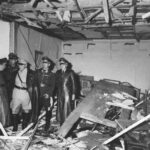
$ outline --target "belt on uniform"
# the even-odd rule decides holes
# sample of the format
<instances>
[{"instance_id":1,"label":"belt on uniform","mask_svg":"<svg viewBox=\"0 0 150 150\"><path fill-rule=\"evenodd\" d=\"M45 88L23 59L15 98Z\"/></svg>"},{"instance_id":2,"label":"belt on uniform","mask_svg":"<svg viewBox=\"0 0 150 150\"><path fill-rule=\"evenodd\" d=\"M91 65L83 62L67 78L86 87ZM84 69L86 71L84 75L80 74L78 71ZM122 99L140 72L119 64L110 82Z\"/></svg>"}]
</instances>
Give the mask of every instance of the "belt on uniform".
<instances>
[{"instance_id":1,"label":"belt on uniform","mask_svg":"<svg viewBox=\"0 0 150 150\"><path fill-rule=\"evenodd\" d=\"M28 89L24 87L20 87L16 85L14 87L21 90L26 90Z\"/></svg>"},{"instance_id":2,"label":"belt on uniform","mask_svg":"<svg viewBox=\"0 0 150 150\"><path fill-rule=\"evenodd\" d=\"M0 87L4 87L6 85L4 84L0 84Z\"/></svg>"}]
</instances>

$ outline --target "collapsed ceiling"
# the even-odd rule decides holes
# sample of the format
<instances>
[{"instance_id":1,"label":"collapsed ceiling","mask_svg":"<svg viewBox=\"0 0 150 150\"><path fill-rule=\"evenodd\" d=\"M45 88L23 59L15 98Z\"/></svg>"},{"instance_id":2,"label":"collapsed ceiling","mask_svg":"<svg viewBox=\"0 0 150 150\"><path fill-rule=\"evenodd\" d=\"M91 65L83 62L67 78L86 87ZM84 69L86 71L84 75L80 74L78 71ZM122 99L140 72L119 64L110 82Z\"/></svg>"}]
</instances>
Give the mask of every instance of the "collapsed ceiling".
<instances>
[{"instance_id":1,"label":"collapsed ceiling","mask_svg":"<svg viewBox=\"0 0 150 150\"><path fill-rule=\"evenodd\" d=\"M145 39L150 39L150 0L89 0L0 0L0 19L5 21L14 22L27 26L29 26L35 29L39 30L63 40L79 40L102 39L134 39L138 40Z\"/></svg>"}]
</instances>

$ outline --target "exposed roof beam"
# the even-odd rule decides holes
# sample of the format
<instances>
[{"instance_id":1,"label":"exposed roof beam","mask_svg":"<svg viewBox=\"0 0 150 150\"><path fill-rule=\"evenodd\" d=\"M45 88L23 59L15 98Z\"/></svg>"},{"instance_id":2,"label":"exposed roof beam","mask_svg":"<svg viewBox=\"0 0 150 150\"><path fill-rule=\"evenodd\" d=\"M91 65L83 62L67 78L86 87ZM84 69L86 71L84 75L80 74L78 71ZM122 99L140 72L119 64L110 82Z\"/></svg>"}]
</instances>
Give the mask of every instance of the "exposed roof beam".
<instances>
[{"instance_id":1,"label":"exposed roof beam","mask_svg":"<svg viewBox=\"0 0 150 150\"><path fill-rule=\"evenodd\" d=\"M109 25L111 20L110 15L109 8L109 4L108 0L103 0L103 4L104 16L106 23L109 23Z\"/></svg>"},{"instance_id":2,"label":"exposed roof beam","mask_svg":"<svg viewBox=\"0 0 150 150\"><path fill-rule=\"evenodd\" d=\"M90 21L103 11L103 8L99 8L96 12L88 17L85 21L85 23L88 23ZM114 2L110 5L110 9L111 8L123 2L125 0L118 0Z\"/></svg>"},{"instance_id":3,"label":"exposed roof beam","mask_svg":"<svg viewBox=\"0 0 150 150\"><path fill-rule=\"evenodd\" d=\"M132 0L132 5L129 11L129 15L130 13L132 17L132 24L135 25L136 23L136 14L137 10L136 12L137 8L136 10L136 4L137 0Z\"/></svg>"},{"instance_id":4,"label":"exposed roof beam","mask_svg":"<svg viewBox=\"0 0 150 150\"><path fill-rule=\"evenodd\" d=\"M84 10L80 7L78 1L77 0L73 0L76 5L79 12L83 20L84 19L86 18L86 14Z\"/></svg>"}]
</instances>

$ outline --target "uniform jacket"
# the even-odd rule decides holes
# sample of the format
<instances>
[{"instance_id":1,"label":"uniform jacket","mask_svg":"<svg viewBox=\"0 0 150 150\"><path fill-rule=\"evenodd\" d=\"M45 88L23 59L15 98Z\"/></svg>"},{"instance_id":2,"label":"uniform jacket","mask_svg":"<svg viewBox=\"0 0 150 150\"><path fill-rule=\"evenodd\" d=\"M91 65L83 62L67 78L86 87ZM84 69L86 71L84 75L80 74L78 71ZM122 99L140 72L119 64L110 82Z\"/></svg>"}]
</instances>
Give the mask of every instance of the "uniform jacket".
<instances>
[{"instance_id":1,"label":"uniform jacket","mask_svg":"<svg viewBox=\"0 0 150 150\"><path fill-rule=\"evenodd\" d=\"M4 127L9 126L10 124L10 116L9 107L7 93L6 85L3 77L3 73L4 72L0 71L0 121Z\"/></svg>"},{"instance_id":2,"label":"uniform jacket","mask_svg":"<svg viewBox=\"0 0 150 150\"><path fill-rule=\"evenodd\" d=\"M27 85L27 90L28 90L31 101L31 107L32 105L31 114L31 122L36 122L38 118L39 114L39 110L38 112L39 108L39 86L37 81L37 77L36 73L32 70L28 69L27 73L27 77L26 81Z\"/></svg>"},{"instance_id":3,"label":"uniform jacket","mask_svg":"<svg viewBox=\"0 0 150 150\"><path fill-rule=\"evenodd\" d=\"M41 98L44 94L48 94L51 98L53 95L53 94L55 87L55 74L50 71L50 70L46 73L41 69L40 68L37 72L38 76L37 74L38 78L38 82L40 87L40 94Z\"/></svg>"},{"instance_id":4,"label":"uniform jacket","mask_svg":"<svg viewBox=\"0 0 150 150\"><path fill-rule=\"evenodd\" d=\"M58 70L56 74L56 87L58 99L58 103L57 118L60 122L62 124L73 109L72 104L72 94L75 94L76 88L75 83L74 72L71 70L66 70L66 72L62 72L61 70Z\"/></svg>"},{"instance_id":5,"label":"uniform jacket","mask_svg":"<svg viewBox=\"0 0 150 150\"><path fill-rule=\"evenodd\" d=\"M8 94L8 98L10 102L11 101L12 95L12 91L14 87L15 82L15 78L18 71L18 66L12 67L9 65L7 65L6 69L4 71L4 78L6 82L6 86Z\"/></svg>"}]
</instances>

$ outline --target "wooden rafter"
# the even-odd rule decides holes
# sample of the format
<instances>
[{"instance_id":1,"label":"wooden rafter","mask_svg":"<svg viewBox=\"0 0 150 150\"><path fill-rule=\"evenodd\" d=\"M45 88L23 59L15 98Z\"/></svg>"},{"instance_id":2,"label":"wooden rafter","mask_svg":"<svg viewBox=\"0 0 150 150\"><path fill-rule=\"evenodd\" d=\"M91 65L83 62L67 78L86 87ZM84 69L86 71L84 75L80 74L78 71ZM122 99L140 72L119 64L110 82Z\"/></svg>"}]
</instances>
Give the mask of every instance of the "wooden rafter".
<instances>
[{"instance_id":1,"label":"wooden rafter","mask_svg":"<svg viewBox=\"0 0 150 150\"><path fill-rule=\"evenodd\" d=\"M74 0L74 4L75 3L78 10L83 20L84 19L86 18L86 14L84 10L80 7L78 1L76 0Z\"/></svg>"},{"instance_id":2,"label":"wooden rafter","mask_svg":"<svg viewBox=\"0 0 150 150\"><path fill-rule=\"evenodd\" d=\"M106 23L110 23L110 17L109 4L108 0L103 0L103 4L104 16Z\"/></svg>"},{"instance_id":3,"label":"wooden rafter","mask_svg":"<svg viewBox=\"0 0 150 150\"><path fill-rule=\"evenodd\" d=\"M86 17L85 23L87 23L97 16L98 15L103 11L103 8L99 8L98 10L87 18ZM110 5L110 10L113 6L114 7L123 2L125 0L118 0L116 1L111 4Z\"/></svg>"},{"instance_id":4,"label":"wooden rafter","mask_svg":"<svg viewBox=\"0 0 150 150\"><path fill-rule=\"evenodd\" d=\"M132 0L132 7L129 9L132 11L132 24L135 25L136 21L136 1L138 0ZM132 9L133 10L131 10L131 9Z\"/></svg>"}]
</instances>

